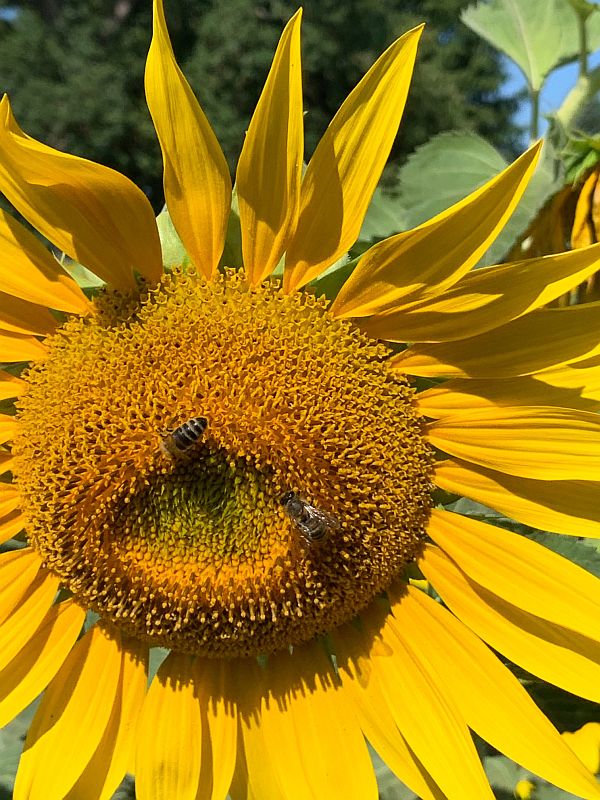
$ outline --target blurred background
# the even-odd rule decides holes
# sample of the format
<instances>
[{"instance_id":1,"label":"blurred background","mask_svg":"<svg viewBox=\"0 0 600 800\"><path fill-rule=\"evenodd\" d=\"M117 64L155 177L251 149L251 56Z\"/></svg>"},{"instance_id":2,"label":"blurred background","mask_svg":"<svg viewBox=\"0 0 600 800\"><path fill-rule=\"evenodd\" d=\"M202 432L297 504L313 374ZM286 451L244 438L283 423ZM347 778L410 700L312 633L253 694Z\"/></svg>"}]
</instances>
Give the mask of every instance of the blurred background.
<instances>
[{"instance_id":1,"label":"blurred background","mask_svg":"<svg viewBox=\"0 0 600 800\"><path fill-rule=\"evenodd\" d=\"M20 2L0 2L0 88L9 94L18 122L27 133L59 149L90 158L122 171L147 192L157 212L162 204L162 169L159 150L144 99L143 86L144 63L151 35L151 4L146 0L24 0ZM469 4L463 0L345 0L305 0L303 28L303 64L305 92L306 159L342 101L379 54L400 34L423 21L427 23L401 130L392 152L392 163L400 165L413 150L437 133L451 129L479 133L510 159L523 149L522 131L513 119L518 107L518 82L509 86L517 96L508 97L505 88L510 77L508 60L460 21L460 12ZM164 4L175 53L215 130L233 171L247 126L268 70L281 30L298 6L297 0L226 0L169 0Z\"/></svg>"}]
</instances>

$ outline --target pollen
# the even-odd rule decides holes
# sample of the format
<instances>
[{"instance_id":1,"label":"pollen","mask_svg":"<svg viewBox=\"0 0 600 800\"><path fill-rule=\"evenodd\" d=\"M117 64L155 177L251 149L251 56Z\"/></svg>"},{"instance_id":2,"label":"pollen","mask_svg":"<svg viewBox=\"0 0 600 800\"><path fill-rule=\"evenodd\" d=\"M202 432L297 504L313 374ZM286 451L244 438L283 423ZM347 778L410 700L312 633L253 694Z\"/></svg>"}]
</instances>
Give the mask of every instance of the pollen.
<instances>
[{"instance_id":1,"label":"pollen","mask_svg":"<svg viewBox=\"0 0 600 800\"><path fill-rule=\"evenodd\" d=\"M95 299L96 315L67 321L48 341L49 356L27 372L28 390L19 403L15 479L24 498L30 542L79 603L149 644L219 658L266 654L304 642L353 618L390 584L415 557L424 538L430 508L432 457L410 384L389 366L390 350L359 331L351 322L332 319L326 300L304 292L286 296L275 280L250 289L242 272L229 271L208 282L190 270L168 273L157 288L129 296L108 290ZM317 528L306 531L300 516L281 500L291 492Z\"/></svg>"}]
</instances>

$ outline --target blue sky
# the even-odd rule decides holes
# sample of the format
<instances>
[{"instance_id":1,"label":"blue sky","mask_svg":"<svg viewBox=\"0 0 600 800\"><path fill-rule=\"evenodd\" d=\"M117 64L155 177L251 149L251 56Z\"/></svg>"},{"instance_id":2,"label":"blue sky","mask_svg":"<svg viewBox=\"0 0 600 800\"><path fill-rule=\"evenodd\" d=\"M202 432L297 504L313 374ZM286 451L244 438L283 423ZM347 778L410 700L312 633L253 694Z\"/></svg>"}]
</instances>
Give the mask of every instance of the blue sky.
<instances>
[{"instance_id":1,"label":"blue sky","mask_svg":"<svg viewBox=\"0 0 600 800\"><path fill-rule=\"evenodd\" d=\"M540 104L540 134L544 133L546 125L543 115L551 112L559 106L577 79L578 67L577 63L572 63L558 69L550 74L542 89ZM526 83L523 75L518 67L510 60L508 68L510 77L502 92L507 95L512 95L525 87ZM528 128L529 120L529 111L525 103L516 116L517 122ZM590 56L589 63L590 68L600 65L600 50Z\"/></svg>"}]
</instances>

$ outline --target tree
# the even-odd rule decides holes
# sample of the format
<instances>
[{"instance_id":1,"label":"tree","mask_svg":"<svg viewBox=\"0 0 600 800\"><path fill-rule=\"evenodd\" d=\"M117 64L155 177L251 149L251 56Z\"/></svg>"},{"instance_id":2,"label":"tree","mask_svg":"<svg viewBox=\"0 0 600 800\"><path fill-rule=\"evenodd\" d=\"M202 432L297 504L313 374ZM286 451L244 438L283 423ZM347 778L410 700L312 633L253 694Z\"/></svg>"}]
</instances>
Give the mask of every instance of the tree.
<instances>
[{"instance_id":1,"label":"tree","mask_svg":"<svg viewBox=\"0 0 600 800\"><path fill-rule=\"evenodd\" d=\"M18 121L29 134L56 147L105 163L125 173L146 191L157 209L162 203L160 153L143 97L143 68L151 32L150 3L146 0L25 0L5 7L0 19L0 78L11 99ZM458 21L465 0L395 0L382 4L374 0L306 0L303 29L307 158L345 96L375 59L398 35L424 20L427 24L401 131L392 154L398 160L435 133L452 128L475 130L510 152L519 133L510 120L515 103L498 95L505 76L499 56ZM233 170L254 105L260 93L281 29L296 8L296 0L228 0L227 4L209 0L166 0L166 10L176 54L216 131Z\"/></svg>"}]
</instances>

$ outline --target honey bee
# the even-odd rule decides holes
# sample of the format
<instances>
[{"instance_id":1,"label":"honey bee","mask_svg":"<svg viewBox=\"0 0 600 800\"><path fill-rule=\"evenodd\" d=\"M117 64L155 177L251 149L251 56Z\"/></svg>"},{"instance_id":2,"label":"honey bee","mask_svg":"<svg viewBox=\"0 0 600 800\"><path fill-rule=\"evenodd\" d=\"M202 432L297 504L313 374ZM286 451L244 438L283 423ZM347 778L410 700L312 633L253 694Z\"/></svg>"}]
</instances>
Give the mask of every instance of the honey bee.
<instances>
[{"instance_id":1,"label":"honey bee","mask_svg":"<svg viewBox=\"0 0 600 800\"><path fill-rule=\"evenodd\" d=\"M160 447L163 453L175 458L184 454L196 444L203 435L208 425L208 420L204 417L193 417L182 424L173 430L167 432L162 441Z\"/></svg>"},{"instance_id":2,"label":"honey bee","mask_svg":"<svg viewBox=\"0 0 600 800\"><path fill-rule=\"evenodd\" d=\"M300 498L298 494L290 491L284 494L280 502L288 516L305 541L309 545L322 541L329 535L330 531L339 528L339 521L331 515L322 511Z\"/></svg>"}]
</instances>

